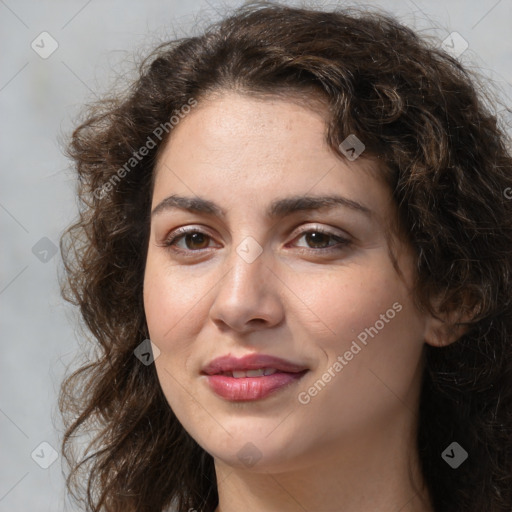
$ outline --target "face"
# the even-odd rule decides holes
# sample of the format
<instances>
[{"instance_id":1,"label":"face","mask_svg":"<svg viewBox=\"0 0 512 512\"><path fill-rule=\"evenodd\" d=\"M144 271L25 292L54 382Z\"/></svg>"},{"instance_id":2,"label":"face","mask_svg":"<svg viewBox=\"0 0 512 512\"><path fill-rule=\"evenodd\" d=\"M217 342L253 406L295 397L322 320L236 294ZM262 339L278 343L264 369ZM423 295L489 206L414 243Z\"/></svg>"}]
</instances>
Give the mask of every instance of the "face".
<instances>
[{"instance_id":1,"label":"face","mask_svg":"<svg viewBox=\"0 0 512 512\"><path fill-rule=\"evenodd\" d=\"M151 225L144 284L144 305L151 340L161 351L155 362L160 385L175 415L195 440L218 461L234 466L247 465L247 456L259 459L253 470L270 471L308 464L358 440L370 445L383 439L410 418L418 397L426 320L412 305L413 256L411 249L395 238L393 249L403 276L398 275L390 258L386 228L396 212L388 189L378 174L378 165L362 156L352 162L330 150L325 141L325 107L310 108L297 102L280 99L261 99L230 93L203 101L174 128L156 166ZM213 360L225 356L223 362L211 365ZM335 195L338 200L318 201ZM262 355L279 359L257 359ZM251 368L255 373L240 373Z\"/></svg>"}]
</instances>

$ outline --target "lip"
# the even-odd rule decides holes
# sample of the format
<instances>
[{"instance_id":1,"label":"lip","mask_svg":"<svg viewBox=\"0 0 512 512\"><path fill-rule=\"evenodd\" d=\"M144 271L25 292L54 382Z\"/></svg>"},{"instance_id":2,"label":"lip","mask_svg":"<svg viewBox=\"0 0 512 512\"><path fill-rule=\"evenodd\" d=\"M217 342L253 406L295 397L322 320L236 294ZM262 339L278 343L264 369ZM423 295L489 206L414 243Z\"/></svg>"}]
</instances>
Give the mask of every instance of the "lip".
<instances>
[{"instance_id":1,"label":"lip","mask_svg":"<svg viewBox=\"0 0 512 512\"><path fill-rule=\"evenodd\" d=\"M280 372L291 373L298 373L308 369L306 366L294 363L274 356L263 354L250 354L239 358L237 358L230 355L222 356L215 359L202 368L202 373L208 375L215 375L223 372L232 371L240 371L255 370L261 368L274 368Z\"/></svg>"},{"instance_id":2,"label":"lip","mask_svg":"<svg viewBox=\"0 0 512 512\"><path fill-rule=\"evenodd\" d=\"M201 373L206 377L210 389L219 396L229 401L251 401L263 399L298 382L309 370L305 366L272 356L263 354L251 354L238 359L230 355L217 358L213 360L203 368ZM261 368L274 368L278 371L272 375L257 377L246 377L238 378L224 375L220 373L231 371L240 371L255 370Z\"/></svg>"}]
</instances>

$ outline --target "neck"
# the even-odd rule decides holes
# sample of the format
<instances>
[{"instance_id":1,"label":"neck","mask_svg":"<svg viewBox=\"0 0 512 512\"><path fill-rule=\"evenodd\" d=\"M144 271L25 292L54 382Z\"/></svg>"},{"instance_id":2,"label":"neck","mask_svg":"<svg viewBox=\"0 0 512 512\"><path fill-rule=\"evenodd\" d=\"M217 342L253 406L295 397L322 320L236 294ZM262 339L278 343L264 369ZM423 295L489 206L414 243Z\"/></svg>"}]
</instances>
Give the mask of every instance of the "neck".
<instances>
[{"instance_id":1,"label":"neck","mask_svg":"<svg viewBox=\"0 0 512 512\"><path fill-rule=\"evenodd\" d=\"M273 467L256 465L251 468L232 468L216 458L215 465L219 496L219 505L215 512L233 512L243 510L247 512L297 512L306 510L348 512L366 512L371 509L386 512L433 512L421 475L417 453L415 435L416 430L411 412L407 410L401 418L401 425L394 422L386 428L375 429L371 432L359 432L336 443L334 450L332 440L327 440L324 446L316 449L314 453L305 454L303 460L288 461L286 466Z\"/></svg>"}]
</instances>

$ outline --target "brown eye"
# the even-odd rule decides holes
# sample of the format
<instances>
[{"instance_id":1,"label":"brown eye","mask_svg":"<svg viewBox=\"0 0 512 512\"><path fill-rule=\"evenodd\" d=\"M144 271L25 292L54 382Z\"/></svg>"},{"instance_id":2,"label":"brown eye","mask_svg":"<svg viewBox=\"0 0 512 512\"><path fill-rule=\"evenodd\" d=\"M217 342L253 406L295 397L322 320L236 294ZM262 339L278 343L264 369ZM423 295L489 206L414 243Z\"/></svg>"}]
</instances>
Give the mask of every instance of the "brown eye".
<instances>
[{"instance_id":1,"label":"brown eye","mask_svg":"<svg viewBox=\"0 0 512 512\"><path fill-rule=\"evenodd\" d=\"M304 236L307 243L313 248L323 248L329 246L329 240L333 238L332 236L325 233L316 231L312 231L305 234Z\"/></svg>"},{"instance_id":2,"label":"brown eye","mask_svg":"<svg viewBox=\"0 0 512 512\"><path fill-rule=\"evenodd\" d=\"M351 243L349 240L319 228L315 228L307 231L303 231L296 240L299 241L303 239L306 245L297 244L297 247L301 248L314 250L321 251L340 250Z\"/></svg>"},{"instance_id":3,"label":"brown eye","mask_svg":"<svg viewBox=\"0 0 512 512\"><path fill-rule=\"evenodd\" d=\"M203 249L208 247L210 237L204 233L198 232L192 232L184 235L183 238L185 240L185 244L187 248L192 250L195 249Z\"/></svg>"},{"instance_id":4,"label":"brown eye","mask_svg":"<svg viewBox=\"0 0 512 512\"><path fill-rule=\"evenodd\" d=\"M170 239L165 245L168 246L175 246L182 250L199 250L208 248L211 237L205 233L196 230L194 231L191 230L177 235ZM184 241L185 246L179 244Z\"/></svg>"}]
</instances>

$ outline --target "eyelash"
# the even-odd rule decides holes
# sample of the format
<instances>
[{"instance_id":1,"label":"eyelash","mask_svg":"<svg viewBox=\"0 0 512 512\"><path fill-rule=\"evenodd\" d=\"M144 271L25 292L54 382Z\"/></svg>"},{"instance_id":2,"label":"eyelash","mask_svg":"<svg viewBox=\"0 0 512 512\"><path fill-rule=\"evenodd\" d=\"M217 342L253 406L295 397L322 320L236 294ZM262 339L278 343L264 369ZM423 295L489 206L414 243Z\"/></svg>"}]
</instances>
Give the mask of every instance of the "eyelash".
<instances>
[{"instance_id":1,"label":"eyelash","mask_svg":"<svg viewBox=\"0 0 512 512\"><path fill-rule=\"evenodd\" d=\"M331 232L322 228L310 228L299 233L294 240L302 238L305 235L312 233L319 233L328 236L337 243L336 245L317 249L300 247L299 253L316 253L320 252L327 253L337 252L349 246L351 242L347 239L334 234ZM196 253L209 249L197 249L199 250L177 248L176 243L187 235L196 233L204 235L210 239L214 238L207 233L196 228L178 228L173 232L171 237L165 241L162 245L172 251L183 255L186 257L193 257Z\"/></svg>"}]
</instances>

